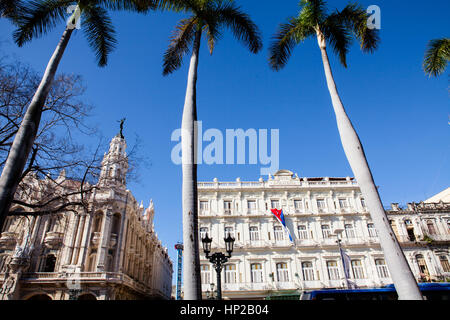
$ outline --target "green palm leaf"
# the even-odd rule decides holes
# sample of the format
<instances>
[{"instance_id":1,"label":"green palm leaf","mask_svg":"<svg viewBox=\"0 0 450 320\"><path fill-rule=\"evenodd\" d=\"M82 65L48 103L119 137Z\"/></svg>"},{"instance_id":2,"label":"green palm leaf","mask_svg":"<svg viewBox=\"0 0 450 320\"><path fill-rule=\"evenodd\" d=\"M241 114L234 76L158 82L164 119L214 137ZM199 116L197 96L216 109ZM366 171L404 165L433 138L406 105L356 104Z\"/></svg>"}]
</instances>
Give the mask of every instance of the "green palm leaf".
<instances>
[{"instance_id":1,"label":"green palm leaf","mask_svg":"<svg viewBox=\"0 0 450 320\"><path fill-rule=\"evenodd\" d=\"M163 75L167 75L173 72L181 67L184 56L189 52L191 43L192 43L198 21L194 16L190 18L181 20L173 32L168 50L165 52L163 60Z\"/></svg>"},{"instance_id":2,"label":"green palm leaf","mask_svg":"<svg viewBox=\"0 0 450 320\"><path fill-rule=\"evenodd\" d=\"M450 58L450 38L442 38L440 39L436 39L429 41L423 64L424 72L429 76L437 76L443 73L447 65Z\"/></svg>"},{"instance_id":3,"label":"green palm leaf","mask_svg":"<svg viewBox=\"0 0 450 320\"><path fill-rule=\"evenodd\" d=\"M277 71L283 68L287 63L295 46L307 38L314 33L314 29L300 18L290 18L287 23L282 23L273 37L273 41L269 49L269 64L272 69Z\"/></svg>"},{"instance_id":4,"label":"green palm leaf","mask_svg":"<svg viewBox=\"0 0 450 320\"><path fill-rule=\"evenodd\" d=\"M89 44L95 53L99 66L104 66L107 64L108 56L113 50L117 42L115 38L115 31L112 22L105 9L97 6L92 7L87 7L83 9L83 21L82 26L87 38Z\"/></svg>"},{"instance_id":5,"label":"green palm leaf","mask_svg":"<svg viewBox=\"0 0 450 320\"><path fill-rule=\"evenodd\" d=\"M236 38L237 39L247 46L249 50L253 53L258 53L262 48L262 43L261 36L259 32L258 28L251 18L232 2L227 2L218 6L217 11L218 18L219 22L230 28Z\"/></svg>"},{"instance_id":6,"label":"green palm leaf","mask_svg":"<svg viewBox=\"0 0 450 320\"><path fill-rule=\"evenodd\" d=\"M65 20L67 7L74 2L70 0L47 0L43 1L32 1L28 3L26 9L16 15L16 22L19 28L13 33L13 37L16 43L19 47L23 46L26 42L30 41L34 38L39 37L47 33L59 23Z\"/></svg>"}]
</instances>

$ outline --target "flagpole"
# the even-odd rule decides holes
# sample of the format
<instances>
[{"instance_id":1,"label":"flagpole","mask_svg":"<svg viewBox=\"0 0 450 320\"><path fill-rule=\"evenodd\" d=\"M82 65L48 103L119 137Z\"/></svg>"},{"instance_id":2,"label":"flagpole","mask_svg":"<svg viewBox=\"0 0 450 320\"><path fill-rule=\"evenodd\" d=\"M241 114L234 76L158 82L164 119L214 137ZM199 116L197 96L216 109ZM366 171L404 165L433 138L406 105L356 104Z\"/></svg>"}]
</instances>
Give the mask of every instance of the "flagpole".
<instances>
[{"instance_id":1,"label":"flagpole","mask_svg":"<svg viewBox=\"0 0 450 320\"><path fill-rule=\"evenodd\" d=\"M339 236L343 231L343 229L336 229L334 232L337 238L337 239L336 243L338 244L339 252L340 255L343 268L346 285L346 289L350 289L349 282L345 266L345 262L342 250L341 241L340 237Z\"/></svg>"}]
</instances>

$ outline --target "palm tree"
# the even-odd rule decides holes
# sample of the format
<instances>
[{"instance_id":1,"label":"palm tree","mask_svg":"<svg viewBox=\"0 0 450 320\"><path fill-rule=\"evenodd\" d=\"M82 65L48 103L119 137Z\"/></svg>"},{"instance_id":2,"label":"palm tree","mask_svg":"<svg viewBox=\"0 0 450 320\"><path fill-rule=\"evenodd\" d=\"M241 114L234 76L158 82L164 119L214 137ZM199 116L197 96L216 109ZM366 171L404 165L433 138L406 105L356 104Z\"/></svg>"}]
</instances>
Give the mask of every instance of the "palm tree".
<instances>
[{"instance_id":1,"label":"palm tree","mask_svg":"<svg viewBox=\"0 0 450 320\"><path fill-rule=\"evenodd\" d=\"M15 13L17 10L17 8L20 8L22 4L20 3L23 1L19 0L0 0L0 18L3 17L9 18L10 17L15 14Z\"/></svg>"},{"instance_id":2,"label":"palm tree","mask_svg":"<svg viewBox=\"0 0 450 320\"><path fill-rule=\"evenodd\" d=\"M358 39L362 52L373 52L379 44L378 31L367 26L368 15L362 7L356 4L347 5L343 10L327 13L326 2L321 0L301 0L300 5L300 12L298 16L291 18L285 23L281 24L271 45L269 62L272 69L279 70L285 66L295 45L299 44L311 36L316 36L321 53L324 69L341 140L345 153L367 204L371 217L378 232L381 246L393 280L400 299L423 299L407 261L391 228L385 212L362 146L359 138L345 110L337 89L333 76L327 53L327 45L331 46L343 66L347 66L346 57L353 39Z\"/></svg>"},{"instance_id":3,"label":"palm tree","mask_svg":"<svg viewBox=\"0 0 450 320\"><path fill-rule=\"evenodd\" d=\"M122 10L147 11L138 0L80 0L75 2L71 0L45 0L25 2L20 11L14 13L14 21L18 28L13 34L15 42L20 47L31 40L47 33L60 22L65 20L66 8L76 3L74 12L66 26L57 46L49 61L41 81L32 99L11 147L0 178L0 231L7 215L21 175L26 163L38 129L44 104L56 73L59 64L73 32L77 24L78 19L82 20L82 28L90 46L94 50L99 67L106 66L110 52L114 49L116 42L114 29L107 10ZM148 9L148 3L157 3L150 0L145 3ZM8 0L1 3L12 3L12 0Z\"/></svg>"},{"instance_id":4,"label":"palm tree","mask_svg":"<svg viewBox=\"0 0 450 320\"><path fill-rule=\"evenodd\" d=\"M440 39L434 39L429 41L423 64L424 72L429 76L438 76L442 74L447 66L447 64L450 59L450 38L442 38Z\"/></svg>"},{"instance_id":5,"label":"palm tree","mask_svg":"<svg viewBox=\"0 0 450 320\"><path fill-rule=\"evenodd\" d=\"M199 254L197 192L197 169L196 144L197 130L196 123L197 117L196 94L197 72L202 34L206 38L210 53L212 54L216 43L220 39L223 28L229 28L237 39L247 46L250 51L255 54L262 49L262 43L258 29L247 14L242 11L235 3L228 0L182 0L174 1L176 9L191 15L180 21L173 33L169 47L164 56L163 74L167 75L180 68L184 56L192 49L182 121L182 168L183 176L182 197L183 211L184 279L184 297L188 300L201 300L201 294Z\"/></svg>"}]
</instances>

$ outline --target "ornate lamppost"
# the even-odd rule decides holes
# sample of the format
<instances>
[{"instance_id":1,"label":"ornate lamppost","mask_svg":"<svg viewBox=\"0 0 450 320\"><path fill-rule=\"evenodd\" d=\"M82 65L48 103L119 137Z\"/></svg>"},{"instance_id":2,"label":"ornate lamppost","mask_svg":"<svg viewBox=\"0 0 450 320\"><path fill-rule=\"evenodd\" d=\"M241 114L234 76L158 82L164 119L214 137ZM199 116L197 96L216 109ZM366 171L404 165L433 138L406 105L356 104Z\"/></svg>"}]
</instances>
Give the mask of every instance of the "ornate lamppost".
<instances>
[{"instance_id":1,"label":"ornate lamppost","mask_svg":"<svg viewBox=\"0 0 450 320\"><path fill-rule=\"evenodd\" d=\"M203 249L206 257L213 265L216 271L217 277L217 300L222 300L221 283L221 273L223 266L228 260L231 257L235 240L230 234L224 239L226 247L226 251L228 255L226 255L220 252L217 252L210 255L211 251L211 246L212 238L209 238L207 233L206 236L202 239Z\"/></svg>"}]
</instances>

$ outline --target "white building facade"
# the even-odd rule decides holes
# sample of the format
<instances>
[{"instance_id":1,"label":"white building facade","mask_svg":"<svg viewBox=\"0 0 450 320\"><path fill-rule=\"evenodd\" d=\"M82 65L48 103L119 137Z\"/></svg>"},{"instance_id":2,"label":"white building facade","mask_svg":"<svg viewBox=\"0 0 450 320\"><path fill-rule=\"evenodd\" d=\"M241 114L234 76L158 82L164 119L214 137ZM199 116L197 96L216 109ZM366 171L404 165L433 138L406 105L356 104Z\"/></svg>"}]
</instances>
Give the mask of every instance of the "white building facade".
<instances>
[{"instance_id":1,"label":"white building facade","mask_svg":"<svg viewBox=\"0 0 450 320\"><path fill-rule=\"evenodd\" d=\"M360 288L379 287L392 283L374 227L357 183L353 178L300 178L287 170L280 170L266 181L244 182L238 179L234 182L198 182L199 214L199 230L201 239L207 233L213 240L212 249L224 252L225 245L223 238L229 233L236 239L232 256L222 271L222 294L225 299L260 299L280 295L295 295L304 290L327 288L343 288L347 286L342 259L337 242L336 231L341 230L340 237L343 250L349 258L349 283ZM403 211L395 203L387 213L413 272L419 281L440 281L450 277L449 254L450 232L450 203L410 204ZM216 282L215 270L201 251L202 291L206 294ZM292 240L272 213L270 209L282 209Z\"/></svg>"}]
</instances>

